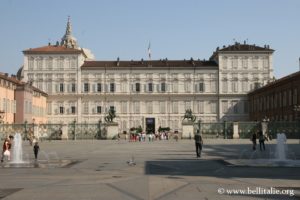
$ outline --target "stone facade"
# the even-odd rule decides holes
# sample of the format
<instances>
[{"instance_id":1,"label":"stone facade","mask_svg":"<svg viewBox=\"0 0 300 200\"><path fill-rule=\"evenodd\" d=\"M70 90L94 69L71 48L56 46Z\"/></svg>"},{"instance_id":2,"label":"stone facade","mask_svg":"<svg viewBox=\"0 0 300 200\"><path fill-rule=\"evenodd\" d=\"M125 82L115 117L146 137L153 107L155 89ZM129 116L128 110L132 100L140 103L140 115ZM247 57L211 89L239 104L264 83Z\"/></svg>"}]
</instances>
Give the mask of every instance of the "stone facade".
<instances>
[{"instance_id":1,"label":"stone facade","mask_svg":"<svg viewBox=\"0 0 300 200\"><path fill-rule=\"evenodd\" d=\"M165 59L149 61L141 60L137 61L121 61L117 59L113 61L92 61L88 50L78 47L76 41L72 41L70 23L68 19L67 31L68 37L63 37L61 44L51 45L24 51L24 61L23 74L25 82L31 80L35 86L49 94L47 105L47 111L49 122L64 122L69 123L75 120L79 123L88 122L96 122L103 119L110 107L115 108L117 116L116 121L119 125L119 132L128 131L132 127L142 126L144 128L157 130L159 126L181 131L181 124L185 110L191 108L196 117L204 122L248 120L248 104L247 93L251 90L264 84L272 78L272 50L267 47L258 47L253 45L237 43L221 49L217 49L209 60L169 60Z\"/></svg>"}]
</instances>

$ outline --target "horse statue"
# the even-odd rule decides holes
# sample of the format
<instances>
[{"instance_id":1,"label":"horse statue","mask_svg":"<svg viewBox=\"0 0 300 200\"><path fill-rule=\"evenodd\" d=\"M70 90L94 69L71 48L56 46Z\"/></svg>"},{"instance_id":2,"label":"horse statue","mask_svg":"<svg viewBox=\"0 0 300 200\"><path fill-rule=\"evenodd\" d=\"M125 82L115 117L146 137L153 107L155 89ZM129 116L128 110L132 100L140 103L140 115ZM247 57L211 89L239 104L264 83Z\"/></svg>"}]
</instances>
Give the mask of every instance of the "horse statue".
<instances>
[{"instance_id":1,"label":"horse statue","mask_svg":"<svg viewBox=\"0 0 300 200\"><path fill-rule=\"evenodd\" d=\"M108 112L108 115L104 118L105 122L111 123L112 121L113 123L113 119L116 117L116 113L115 115L116 111L112 108L110 108Z\"/></svg>"},{"instance_id":2,"label":"horse statue","mask_svg":"<svg viewBox=\"0 0 300 200\"><path fill-rule=\"evenodd\" d=\"M196 119L196 115L195 117L192 113L192 110L191 109L187 109L185 112L185 113L184 117L182 121L186 119L189 121L190 121L194 122Z\"/></svg>"}]
</instances>

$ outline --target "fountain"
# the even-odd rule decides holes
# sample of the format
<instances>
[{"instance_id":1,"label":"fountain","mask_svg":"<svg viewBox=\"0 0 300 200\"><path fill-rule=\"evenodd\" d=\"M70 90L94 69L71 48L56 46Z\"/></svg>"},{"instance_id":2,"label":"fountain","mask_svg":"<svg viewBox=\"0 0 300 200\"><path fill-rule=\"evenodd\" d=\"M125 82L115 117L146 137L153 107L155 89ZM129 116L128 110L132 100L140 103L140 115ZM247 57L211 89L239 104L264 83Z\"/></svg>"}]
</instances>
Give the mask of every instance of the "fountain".
<instances>
[{"instance_id":1,"label":"fountain","mask_svg":"<svg viewBox=\"0 0 300 200\"><path fill-rule=\"evenodd\" d=\"M53 152L47 153L44 151L39 152L45 157L44 160L38 159L40 160L31 160L30 162L30 157L28 153L27 154L25 153L26 160L24 160L23 150L22 137L20 133L16 133L14 137L13 143L11 151L12 151L12 160L9 162L4 162L0 164L0 168L48 168L65 167L70 166L79 162L79 161L75 160L71 160L59 159L59 158L56 152ZM54 156L55 158L54 159L50 159L50 155Z\"/></svg>"},{"instance_id":2,"label":"fountain","mask_svg":"<svg viewBox=\"0 0 300 200\"><path fill-rule=\"evenodd\" d=\"M12 159L11 163L17 164L22 163L24 163L23 158L23 153L22 142L22 138L20 133L16 133L14 137L13 147L12 154Z\"/></svg>"},{"instance_id":3,"label":"fountain","mask_svg":"<svg viewBox=\"0 0 300 200\"><path fill-rule=\"evenodd\" d=\"M233 159L227 160L225 161L229 163L236 166L262 167L300 167L300 161L295 159L297 158L294 155L294 159L290 159L287 157L291 157L288 151L286 141L286 135L283 133L278 133L276 142L275 146L275 150L272 151L270 146L268 151L264 152L265 151L254 151L246 150L242 151L241 156L237 159Z\"/></svg>"}]
</instances>

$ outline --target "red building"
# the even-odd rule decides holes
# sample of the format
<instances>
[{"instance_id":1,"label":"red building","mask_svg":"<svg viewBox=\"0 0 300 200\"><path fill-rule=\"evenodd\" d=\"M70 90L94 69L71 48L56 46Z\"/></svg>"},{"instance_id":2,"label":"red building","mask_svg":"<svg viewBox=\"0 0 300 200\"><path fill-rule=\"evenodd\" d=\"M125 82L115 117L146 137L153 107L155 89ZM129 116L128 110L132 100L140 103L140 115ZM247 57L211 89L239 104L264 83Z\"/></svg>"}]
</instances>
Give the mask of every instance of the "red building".
<instances>
[{"instance_id":1,"label":"red building","mask_svg":"<svg viewBox=\"0 0 300 200\"><path fill-rule=\"evenodd\" d=\"M249 112L250 120L255 121L255 120L260 121L266 117L272 121L294 121L299 119L300 92L300 72L297 72L272 82L258 89L253 91L248 94L249 102Z\"/></svg>"}]
</instances>

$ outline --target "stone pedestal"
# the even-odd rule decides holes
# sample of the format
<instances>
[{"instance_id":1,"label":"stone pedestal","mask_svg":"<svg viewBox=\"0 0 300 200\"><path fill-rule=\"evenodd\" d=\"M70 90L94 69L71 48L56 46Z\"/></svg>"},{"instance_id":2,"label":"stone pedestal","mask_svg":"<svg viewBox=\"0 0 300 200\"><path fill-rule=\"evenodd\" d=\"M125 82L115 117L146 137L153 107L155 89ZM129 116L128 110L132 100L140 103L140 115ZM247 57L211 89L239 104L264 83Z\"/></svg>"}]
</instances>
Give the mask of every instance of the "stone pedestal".
<instances>
[{"instance_id":1,"label":"stone pedestal","mask_svg":"<svg viewBox=\"0 0 300 200\"><path fill-rule=\"evenodd\" d=\"M106 139L112 139L117 137L118 133L118 123L114 122L110 123L107 123L106 126Z\"/></svg>"},{"instance_id":2,"label":"stone pedestal","mask_svg":"<svg viewBox=\"0 0 300 200\"><path fill-rule=\"evenodd\" d=\"M63 124L62 127L62 134L61 139L63 140L67 140L68 138L68 124Z\"/></svg>"},{"instance_id":3,"label":"stone pedestal","mask_svg":"<svg viewBox=\"0 0 300 200\"><path fill-rule=\"evenodd\" d=\"M185 121L187 122L182 122L182 139L193 139L194 137L194 122Z\"/></svg>"},{"instance_id":4,"label":"stone pedestal","mask_svg":"<svg viewBox=\"0 0 300 200\"><path fill-rule=\"evenodd\" d=\"M233 139L239 139L238 124L238 122L233 122Z\"/></svg>"}]
</instances>

